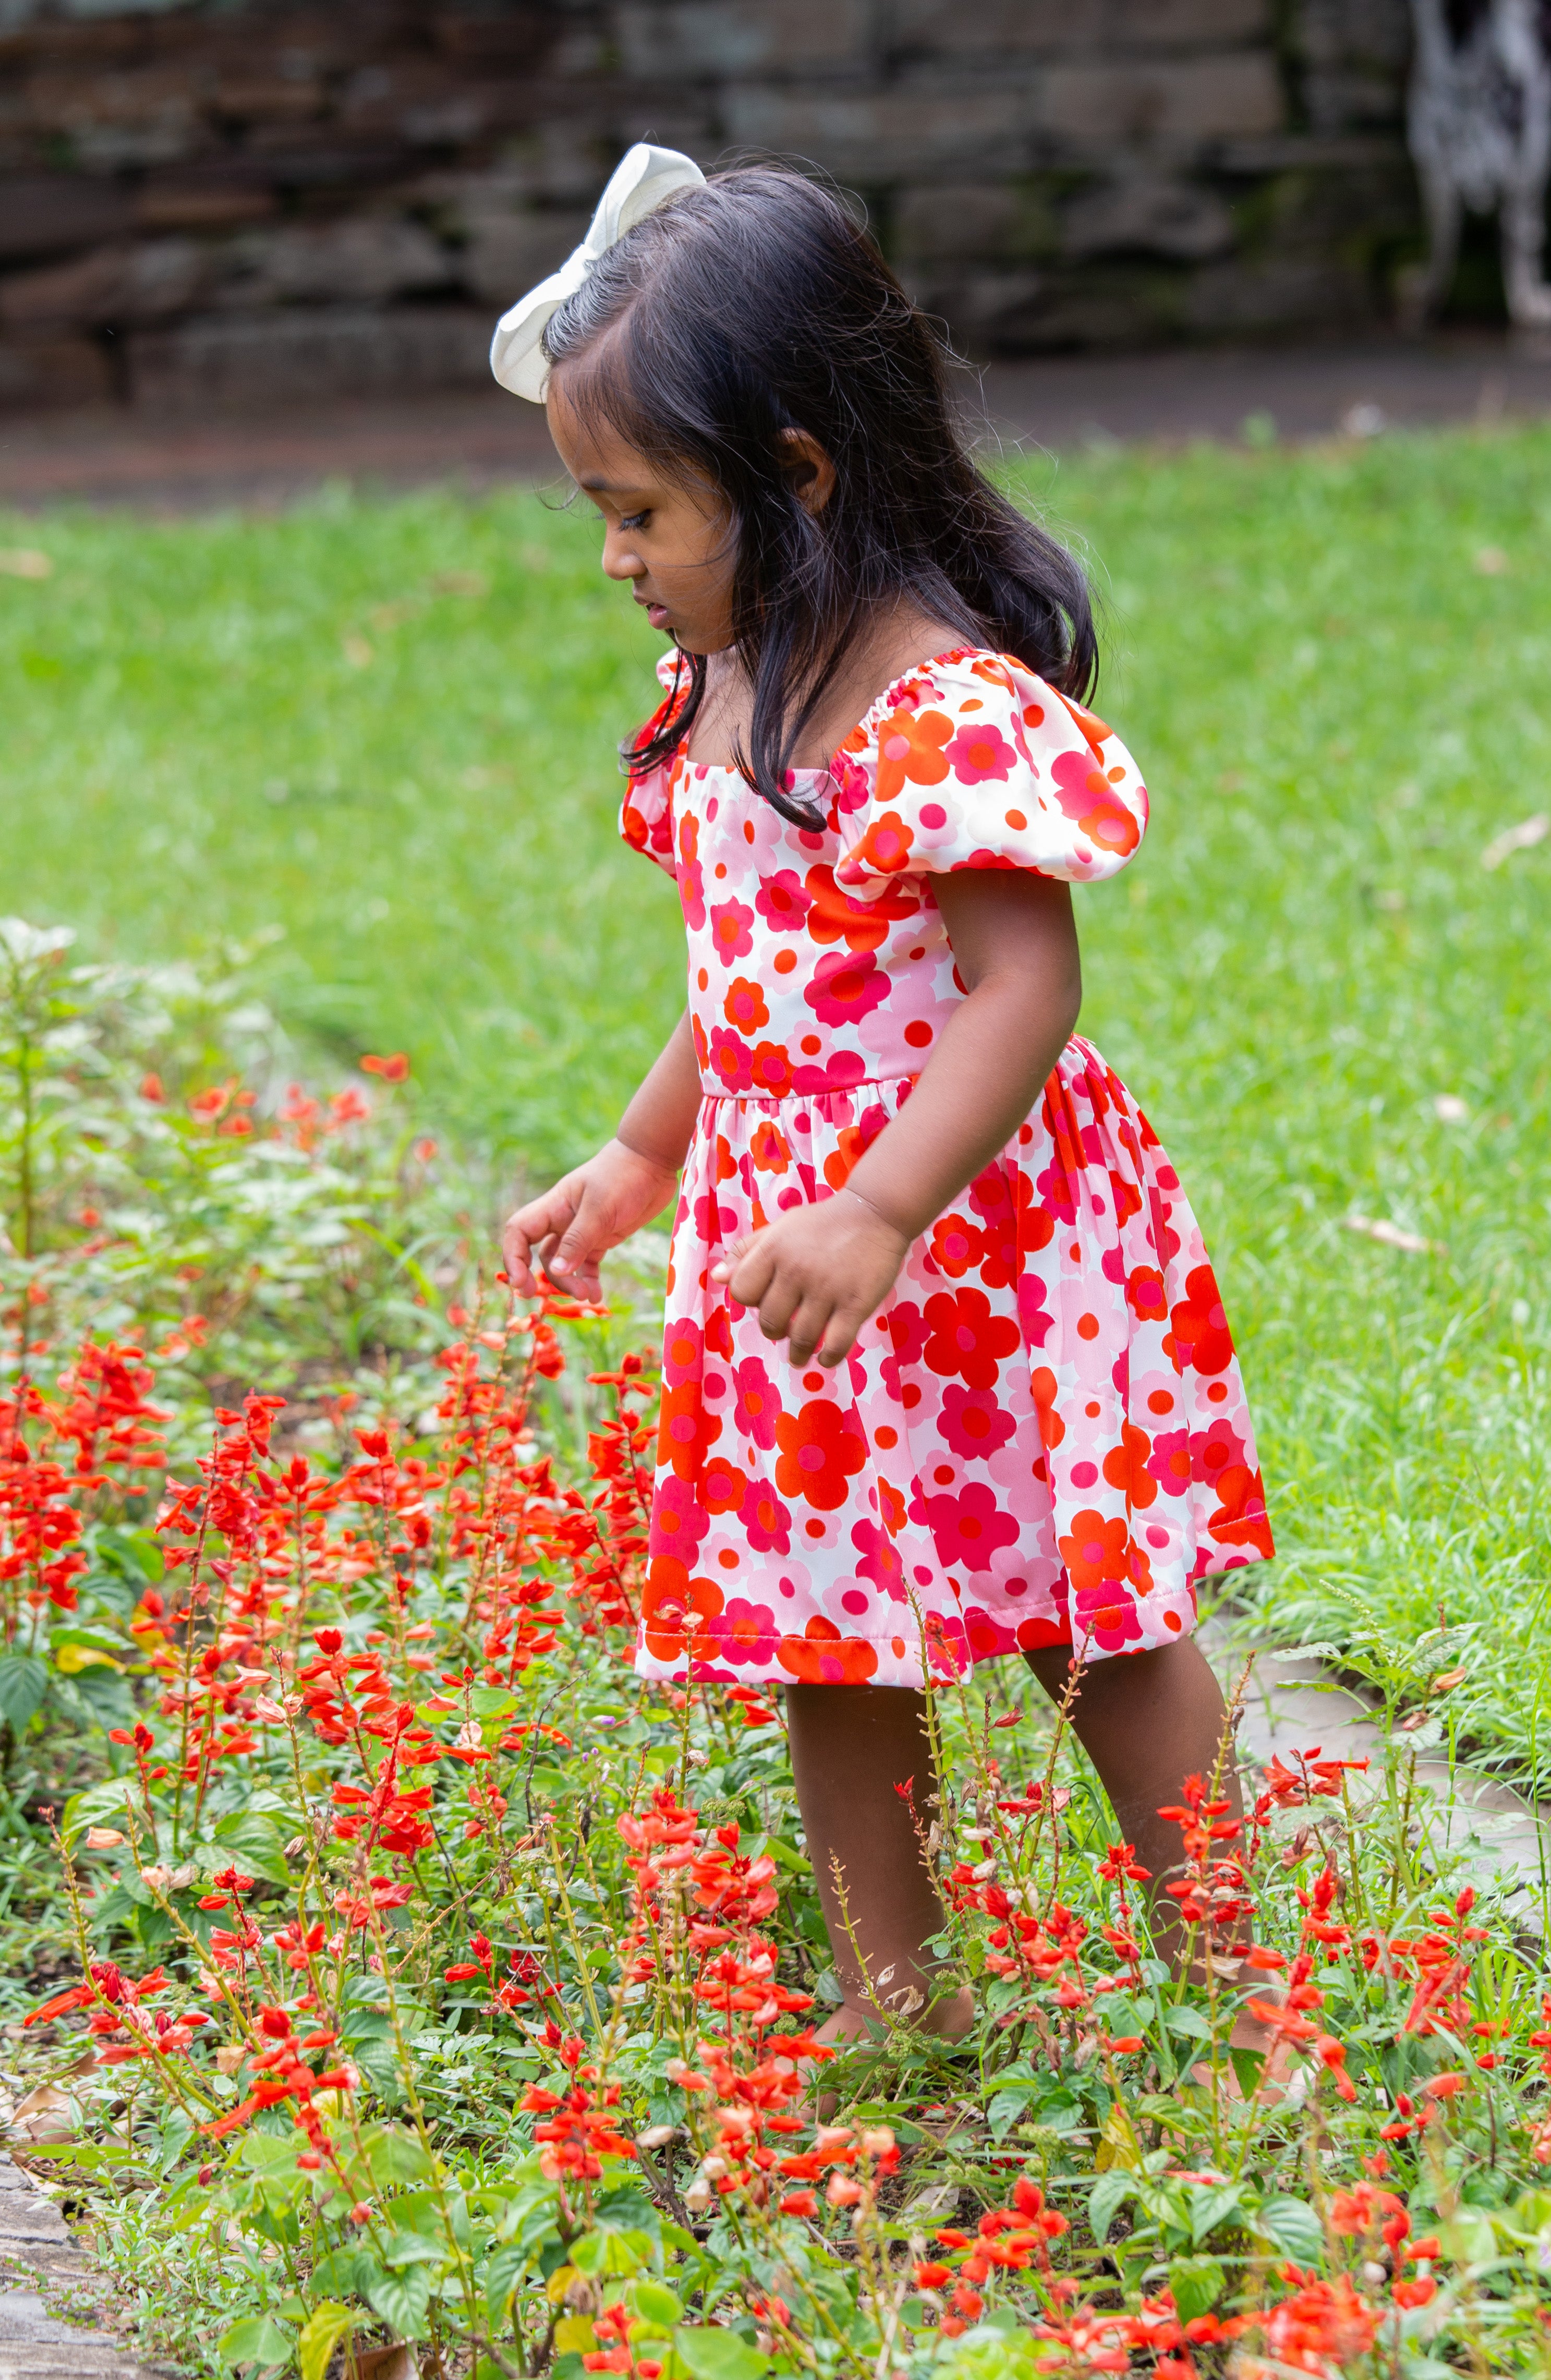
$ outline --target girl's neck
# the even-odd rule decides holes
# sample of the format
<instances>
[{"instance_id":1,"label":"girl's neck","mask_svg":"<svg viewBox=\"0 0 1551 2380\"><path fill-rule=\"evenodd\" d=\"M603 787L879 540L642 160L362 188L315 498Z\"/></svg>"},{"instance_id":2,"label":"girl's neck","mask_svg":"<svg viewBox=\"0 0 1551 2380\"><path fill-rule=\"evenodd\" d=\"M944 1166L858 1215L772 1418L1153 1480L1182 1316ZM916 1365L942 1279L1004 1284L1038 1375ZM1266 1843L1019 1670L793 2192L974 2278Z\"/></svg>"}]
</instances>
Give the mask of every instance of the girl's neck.
<instances>
[{"instance_id":1,"label":"girl's neck","mask_svg":"<svg viewBox=\"0 0 1551 2380\"><path fill-rule=\"evenodd\" d=\"M866 624L852 642L803 731L791 763L796 769L821 769L878 697L900 676L964 640L963 634L903 603ZM706 695L690 737L689 759L715 766L732 766L733 751L747 752L753 708L753 686L735 647L709 655Z\"/></svg>"}]
</instances>

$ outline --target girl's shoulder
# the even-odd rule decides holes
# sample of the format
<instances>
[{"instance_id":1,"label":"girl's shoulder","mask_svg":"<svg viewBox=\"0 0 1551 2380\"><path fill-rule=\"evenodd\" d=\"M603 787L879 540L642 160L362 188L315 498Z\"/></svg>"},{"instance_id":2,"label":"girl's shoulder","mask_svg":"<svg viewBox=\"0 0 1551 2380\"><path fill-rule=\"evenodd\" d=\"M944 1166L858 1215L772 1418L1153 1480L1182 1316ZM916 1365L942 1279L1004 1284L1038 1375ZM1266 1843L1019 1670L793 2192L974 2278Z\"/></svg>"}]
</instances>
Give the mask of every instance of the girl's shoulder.
<instances>
[{"instance_id":1,"label":"girl's shoulder","mask_svg":"<svg viewBox=\"0 0 1551 2380\"><path fill-rule=\"evenodd\" d=\"M906 671L883 690L840 747L832 762L849 844L837 868L837 880L859 891L875 877L900 869L1021 867L1078 881L1108 876L1125 862L1139 844L1148 817L1146 791L1130 753L1105 721L1055 688L1015 656L960 644Z\"/></svg>"}]
</instances>

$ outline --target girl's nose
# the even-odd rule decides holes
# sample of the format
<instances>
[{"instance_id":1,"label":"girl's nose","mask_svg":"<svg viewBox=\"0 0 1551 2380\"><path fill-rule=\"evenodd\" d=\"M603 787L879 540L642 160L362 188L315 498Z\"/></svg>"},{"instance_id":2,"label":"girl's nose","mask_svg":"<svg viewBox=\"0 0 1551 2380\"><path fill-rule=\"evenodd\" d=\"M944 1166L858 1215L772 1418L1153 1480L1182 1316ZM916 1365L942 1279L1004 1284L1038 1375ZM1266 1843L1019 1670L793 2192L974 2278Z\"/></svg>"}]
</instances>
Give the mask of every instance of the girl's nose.
<instances>
[{"instance_id":1,"label":"girl's nose","mask_svg":"<svg viewBox=\"0 0 1551 2380\"><path fill-rule=\"evenodd\" d=\"M644 576L646 565L625 539L613 531L605 534L602 557L602 566L606 575L617 581L633 581Z\"/></svg>"}]
</instances>

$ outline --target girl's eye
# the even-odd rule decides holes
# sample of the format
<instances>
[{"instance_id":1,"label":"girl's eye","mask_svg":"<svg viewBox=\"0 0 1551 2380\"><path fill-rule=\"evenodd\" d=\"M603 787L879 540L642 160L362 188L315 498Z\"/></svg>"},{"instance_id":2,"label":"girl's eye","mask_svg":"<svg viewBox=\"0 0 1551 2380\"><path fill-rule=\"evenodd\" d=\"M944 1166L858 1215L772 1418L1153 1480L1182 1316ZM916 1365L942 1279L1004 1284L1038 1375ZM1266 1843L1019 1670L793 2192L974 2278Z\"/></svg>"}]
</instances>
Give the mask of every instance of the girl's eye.
<instances>
[{"instance_id":1,"label":"girl's eye","mask_svg":"<svg viewBox=\"0 0 1551 2380\"><path fill-rule=\"evenodd\" d=\"M639 513L630 516L622 516L620 525L623 531L636 530L644 527L648 517L648 512L644 510Z\"/></svg>"}]
</instances>

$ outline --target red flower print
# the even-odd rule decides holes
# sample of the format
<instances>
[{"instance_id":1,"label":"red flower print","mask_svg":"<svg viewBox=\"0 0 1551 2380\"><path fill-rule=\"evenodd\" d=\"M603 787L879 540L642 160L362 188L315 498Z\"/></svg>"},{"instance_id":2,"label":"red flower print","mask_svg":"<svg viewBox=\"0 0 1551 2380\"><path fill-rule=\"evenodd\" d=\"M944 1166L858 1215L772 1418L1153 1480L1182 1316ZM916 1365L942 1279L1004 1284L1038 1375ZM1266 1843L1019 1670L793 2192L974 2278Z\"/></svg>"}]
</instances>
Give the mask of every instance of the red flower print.
<instances>
[{"instance_id":1,"label":"red flower print","mask_svg":"<svg viewBox=\"0 0 1551 2380\"><path fill-rule=\"evenodd\" d=\"M1225 1372L1233 1358L1233 1345L1214 1273L1208 1263L1193 1269L1186 1276L1186 1298L1173 1307L1170 1318L1174 1355L1181 1370L1187 1366L1206 1377Z\"/></svg>"},{"instance_id":2,"label":"red flower print","mask_svg":"<svg viewBox=\"0 0 1551 2380\"><path fill-rule=\"evenodd\" d=\"M740 1511L749 1487L746 1475L725 1455L714 1457L706 1466L697 1484L698 1500L707 1513L719 1516ZM672 1549L683 1553L684 1548L675 1545ZM685 1553L685 1560L693 1558L691 1554Z\"/></svg>"},{"instance_id":3,"label":"red flower print","mask_svg":"<svg viewBox=\"0 0 1551 2380\"><path fill-rule=\"evenodd\" d=\"M751 931L755 912L742 902L733 900L712 905L709 911L711 945L722 965L730 965L733 959L747 956L754 948Z\"/></svg>"},{"instance_id":4,"label":"red flower print","mask_svg":"<svg viewBox=\"0 0 1551 2380\"><path fill-rule=\"evenodd\" d=\"M1092 753L1065 752L1053 760L1050 770L1060 808L1096 845L1124 858L1137 847L1142 834L1137 820L1119 796Z\"/></svg>"},{"instance_id":5,"label":"red flower print","mask_svg":"<svg viewBox=\"0 0 1551 2380\"><path fill-rule=\"evenodd\" d=\"M680 1480L692 1480L697 1475L706 1449L721 1435L721 1420L703 1407L697 1380L689 1380L676 1388L664 1388L661 1400L659 1427L658 1461L660 1467L670 1466Z\"/></svg>"},{"instance_id":6,"label":"red flower print","mask_svg":"<svg viewBox=\"0 0 1551 2380\"><path fill-rule=\"evenodd\" d=\"M877 1106L866 1110L855 1124L842 1126L837 1136L837 1148L824 1160L824 1179L830 1188L838 1190L843 1187L855 1165L887 1123L887 1113Z\"/></svg>"},{"instance_id":7,"label":"red flower print","mask_svg":"<svg viewBox=\"0 0 1551 2380\"><path fill-rule=\"evenodd\" d=\"M755 898L757 910L770 929L780 933L794 933L802 930L812 898L794 870L789 868L761 880Z\"/></svg>"},{"instance_id":8,"label":"red flower print","mask_svg":"<svg viewBox=\"0 0 1551 2380\"><path fill-rule=\"evenodd\" d=\"M972 785L989 780L1005 781L1017 759L1017 752L989 720L963 723L947 748L947 759L958 781Z\"/></svg>"},{"instance_id":9,"label":"red flower print","mask_svg":"<svg viewBox=\"0 0 1551 2380\"><path fill-rule=\"evenodd\" d=\"M983 1235L975 1227L958 1215L949 1215L933 1225L929 1254L940 1270L955 1281L978 1265L984 1245Z\"/></svg>"},{"instance_id":10,"label":"red flower print","mask_svg":"<svg viewBox=\"0 0 1551 2380\"><path fill-rule=\"evenodd\" d=\"M875 786L875 797L883 804L892 801L908 783L925 785L939 784L949 772L944 749L953 734L953 722L940 711L928 710L918 713L899 708L879 722L876 735L878 760Z\"/></svg>"},{"instance_id":11,"label":"red flower print","mask_svg":"<svg viewBox=\"0 0 1551 2380\"><path fill-rule=\"evenodd\" d=\"M792 1062L784 1046L763 1040L756 1047L750 1064L751 1087L757 1095L776 1099L784 1098L793 1087L794 1073Z\"/></svg>"},{"instance_id":12,"label":"red flower print","mask_svg":"<svg viewBox=\"0 0 1551 2380\"><path fill-rule=\"evenodd\" d=\"M735 1398L733 1419L739 1433L765 1451L775 1446L775 1424L781 1409L780 1395L764 1363L757 1357L746 1357L738 1364L734 1375Z\"/></svg>"},{"instance_id":13,"label":"red flower print","mask_svg":"<svg viewBox=\"0 0 1551 2380\"><path fill-rule=\"evenodd\" d=\"M1106 1584L1120 1584L1127 1575L1131 1544L1128 1527L1123 1516L1110 1519L1089 1508L1074 1515L1070 1535L1058 1539L1059 1548L1073 1588L1079 1595Z\"/></svg>"},{"instance_id":14,"label":"red flower print","mask_svg":"<svg viewBox=\"0 0 1551 2380\"><path fill-rule=\"evenodd\" d=\"M762 1554L775 1552L784 1555L791 1551L791 1513L768 1483L757 1479L748 1486L738 1514L752 1551Z\"/></svg>"},{"instance_id":15,"label":"red flower print","mask_svg":"<svg viewBox=\"0 0 1551 2380\"><path fill-rule=\"evenodd\" d=\"M1167 1495L1177 1497L1184 1495L1192 1483L1193 1463L1188 1431L1181 1428L1155 1436L1146 1467L1151 1477Z\"/></svg>"},{"instance_id":16,"label":"red flower print","mask_svg":"<svg viewBox=\"0 0 1551 2380\"><path fill-rule=\"evenodd\" d=\"M939 1427L949 1450L964 1459L986 1459L1014 1437L1015 1419L991 1390L971 1390L953 1382L944 1389Z\"/></svg>"},{"instance_id":17,"label":"red flower print","mask_svg":"<svg viewBox=\"0 0 1551 2380\"><path fill-rule=\"evenodd\" d=\"M669 1387L676 1387L688 1380L700 1378L703 1368L703 1346L701 1327L695 1320L685 1318L669 1321L664 1333L662 1362L664 1378Z\"/></svg>"},{"instance_id":18,"label":"red flower print","mask_svg":"<svg viewBox=\"0 0 1551 2380\"><path fill-rule=\"evenodd\" d=\"M718 1658L733 1663L770 1661L777 1654L781 1631L771 1609L735 1597L708 1625L707 1633L715 1639Z\"/></svg>"},{"instance_id":19,"label":"red flower print","mask_svg":"<svg viewBox=\"0 0 1551 2380\"><path fill-rule=\"evenodd\" d=\"M769 1021L769 1011L760 986L747 978L740 977L733 979L723 1002L723 1013L729 1023L743 1034L754 1033Z\"/></svg>"},{"instance_id":20,"label":"red flower print","mask_svg":"<svg viewBox=\"0 0 1551 2380\"><path fill-rule=\"evenodd\" d=\"M1149 1468L1150 1441L1147 1433L1126 1421L1121 1427L1121 1443L1106 1454L1102 1467L1105 1481L1125 1494L1129 1507L1144 1511L1155 1501L1158 1486Z\"/></svg>"},{"instance_id":21,"label":"red flower print","mask_svg":"<svg viewBox=\"0 0 1551 2380\"><path fill-rule=\"evenodd\" d=\"M1048 1367L1039 1366L1031 1372L1031 1388L1043 1445L1047 1452L1053 1452L1061 1443L1066 1434L1065 1425L1057 1408L1059 1388L1055 1374Z\"/></svg>"},{"instance_id":22,"label":"red flower print","mask_svg":"<svg viewBox=\"0 0 1551 2380\"><path fill-rule=\"evenodd\" d=\"M1019 1326L1004 1315L993 1313L988 1296L979 1290L965 1288L953 1293L939 1293L926 1302L925 1318L931 1334L923 1352L927 1366L942 1377L961 1376L970 1388L988 1390L996 1383L1000 1361L1014 1352L1020 1344Z\"/></svg>"},{"instance_id":23,"label":"red flower print","mask_svg":"<svg viewBox=\"0 0 1551 2380\"><path fill-rule=\"evenodd\" d=\"M891 875L906 869L915 837L911 828L896 810L888 810L870 822L860 840L842 855L835 871L839 882L860 883L869 877Z\"/></svg>"},{"instance_id":24,"label":"red flower print","mask_svg":"<svg viewBox=\"0 0 1551 2380\"><path fill-rule=\"evenodd\" d=\"M993 1489L983 1482L973 1482L954 1493L940 1494L925 1500L927 1521L942 1564L975 1571L988 1570L995 1551L1016 1541L1020 1533L1017 1518L999 1509Z\"/></svg>"},{"instance_id":25,"label":"red flower print","mask_svg":"<svg viewBox=\"0 0 1551 2380\"><path fill-rule=\"evenodd\" d=\"M887 1531L870 1520L861 1520L852 1527L851 1541L858 1555L857 1573L898 1602L905 1600L903 1561Z\"/></svg>"},{"instance_id":26,"label":"red flower print","mask_svg":"<svg viewBox=\"0 0 1551 2380\"><path fill-rule=\"evenodd\" d=\"M731 1361L733 1353L729 1312L725 1305L718 1305L708 1312L704 1330L704 1344L707 1352Z\"/></svg>"},{"instance_id":27,"label":"red flower print","mask_svg":"<svg viewBox=\"0 0 1551 2380\"><path fill-rule=\"evenodd\" d=\"M805 1634L782 1637L777 1654L782 1667L801 1682L866 1683L878 1668L878 1656L873 1646L862 1638L843 1638L833 1623L819 1615L809 1619Z\"/></svg>"},{"instance_id":28,"label":"red flower print","mask_svg":"<svg viewBox=\"0 0 1551 2380\"><path fill-rule=\"evenodd\" d=\"M903 885L890 885L876 901L854 900L839 890L830 868L817 865L808 871L806 881L813 901L805 924L808 937L815 942L827 945L843 939L851 952L875 951L887 940L891 925L920 914L920 899Z\"/></svg>"},{"instance_id":29,"label":"red flower print","mask_svg":"<svg viewBox=\"0 0 1551 2380\"><path fill-rule=\"evenodd\" d=\"M1128 1305L1139 1321L1165 1322L1168 1312L1163 1275L1154 1267L1137 1266L1127 1276L1125 1294Z\"/></svg>"},{"instance_id":30,"label":"red flower print","mask_svg":"<svg viewBox=\"0 0 1551 2380\"><path fill-rule=\"evenodd\" d=\"M656 1483L652 1502L648 1550L653 1555L673 1555L686 1565L692 1564L710 1525L709 1516L697 1499L695 1483L672 1473Z\"/></svg>"},{"instance_id":31,"label":"red flower print","mask_svg":"<svg viewBox=\"0 0 1551 2380\"><path fill-rule=\"evenodd\" d=\"M692 1648L693 1640L702 1634L698 1623L714 1618L724 1608L722 1593L709 1578L690 1578L684 1562L671 1556L659 1556L651 1563L642 1598L642 1623L645 1645L652 1657L666 1663L675 1661Z\"/></svg>"},{"instance_id":32,"label":"red flower print","mask_svg":"<svg viewBox=\"0 0 1551 2380\"><path fill-rule=\"evenodd\" d=\"M697 856L698 829L697 820L691 814L682 820L680 832L680 864L676 872L683 914L691 931L699 932L706 926L706 914L703 896L703 871Z\"/></svg>"},{"instance_id":33,"label":"red flower print","mask_svg":"<svg viewBox=\"0 0 1551 2380\"><path fill-rule=\"evenodd\" d=\"M804 999L822 1024L837 1027L858 1022L888 998L891 978L878 967L870 953L859 954L830 953L820 961L804 989Z\"/></svg>"},{"instance_id":34,"label":"red flower print","mask_svg":"<svg viewBox=\"0 0 1551 2380\"><path fill-rule=\"evenodd\" d=\"M750 1141L750 1157L756 1169L779 1175L787 1172L791 1161L789 1147L780 1129L772 1123L762 1120L754 1126Z\"/></svg>"},{"instance_id":35,"label":"red flower print","mask_svg":"<svg viewBox=\"0 0 1551 2380\"><path fill-rule=\"evenodd\" d=\"M783 1496L804 1499L818 1511L837 1511L847 1500L847 1482L862 1471L866 1462L866 1443L839 1403L823 1398L806 1402L795 1415L778 1414L775 1431L781 1452L776 1470L776 1486Z\"/></svg>"},{"instance_id":36,"label":"red flower print","mask_svg":"<svg viewBox=\"0 0 1551 2380\"><path fill-rule=\"evenodd\" d=\"M1206 1522L1209 1534L1219 1542L1250 1546L1260 1558L1270 1559L1273 1550L1260 1471L1247 1465L1245 1442L1224 1418L1214 1422L1194 1448L1195 1474L1218 1498L1218 1506Z\"/></svg>"}]
</instances>

